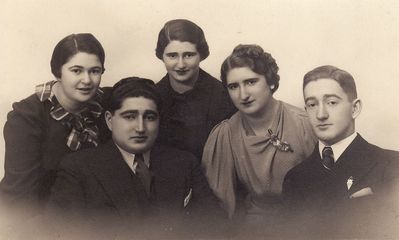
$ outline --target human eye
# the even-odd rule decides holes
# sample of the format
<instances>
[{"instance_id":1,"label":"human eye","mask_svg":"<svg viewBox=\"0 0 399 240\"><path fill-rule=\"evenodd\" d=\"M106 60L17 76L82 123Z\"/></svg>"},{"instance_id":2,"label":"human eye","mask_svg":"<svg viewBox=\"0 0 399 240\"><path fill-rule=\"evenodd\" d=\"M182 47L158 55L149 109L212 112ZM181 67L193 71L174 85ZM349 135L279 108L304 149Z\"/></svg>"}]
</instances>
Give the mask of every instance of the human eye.
<instances>
[{"instance_id":1,"label":"human eye","mask_svg":"<svg viewBox=\"0 0 399 240\"><path fill-rule=\"evenodd\" d=\"M94 68L90 70L90 73L94 75L101 75L102 73L102 69L100 68Z\"/></svg>"},{"instance_id":2,"label":"human eye","mask_svg":"<svg viewBox=\"0 0 399 240\"><path fill-rule=\"evenodd\" d=\"M317 102L315 101L307 101L306 104L306 108L310 109L314 109L317 105Z\"/></svg>"},{"instance_id":3,"label":"human eye","mask_svg":"<svg viewBox=\"0 0 399 240\"><path fill-rule=\"evenodd\" d=\"M77 75L81 73L82 73L82 69L80 68L73 67L75 68L71 68L70 71Z\"/></svg>"},{"instance_id":4,"label":"human eye","mask_svg":"<svg viewBox=\"0 0 399 240\"><path fill-rule=\"evenodd\" d=\"M250 79L246 81L246 84L251 86L252 85L256 84L258 81L258 79Z\"/></svg>"},{"instance_id":5,"label":"human eye","mask_svg":"<svg viewBox=\"0 0 399 240\"><path fill-rule=\"evenodd\" d=\"M149 121L156 121L158 119L158 115L155 113L148 113L145 115L145 119Z\"/></svg>"},{"instance_id":6,"label":"human eye","mask_svg":"<svg viewBox=\"0 0 399 240\"><path fill-rule=\"evenodd\" d=\"M332 98L333 99L328 99L327 101L327 105L332 106L334 106L338 104L340 102L336 99Z\"/></svg>"},{"instance_id":7,"label":"human eye","mask_svg":"<svg viewBox=\"0 0 399 240\"><path fill-rule=\"evenodd\" d=\"M177 58L177 53L166 53L166 56L171 59L173 59Z\"/></svg>"},{"instance_id":8,"label":"human eye","mask_svg":"<svg viewBox=\"0 0 399 240\"><path fill-rule=\"evenodd\" d=\"M123 119L131 121L131 120L135 120L137 118L137 114L133 113L127 113L122 115Z\"/></svg>"},{"instance_id":9,"label":"human eye","mask_svg":"<svg viewBox=\"0 0 399 240\"><path fill-rule=\"evenodd\" d=\"M234 90L238 88L238 84L232 83L233 84L228 84L227 87L229 90Z\"/></svg>"},{"instance_id":10,"label":"human eye","mask_svg":"<svg viewBox=\"0 0 399 240\"><path fill-rule=\"evenodd\" d=\"M197 53L193 52L189 52L184 54L184 58L190 59L191 58L197 55Z\"/></svg>"}]
</instances>

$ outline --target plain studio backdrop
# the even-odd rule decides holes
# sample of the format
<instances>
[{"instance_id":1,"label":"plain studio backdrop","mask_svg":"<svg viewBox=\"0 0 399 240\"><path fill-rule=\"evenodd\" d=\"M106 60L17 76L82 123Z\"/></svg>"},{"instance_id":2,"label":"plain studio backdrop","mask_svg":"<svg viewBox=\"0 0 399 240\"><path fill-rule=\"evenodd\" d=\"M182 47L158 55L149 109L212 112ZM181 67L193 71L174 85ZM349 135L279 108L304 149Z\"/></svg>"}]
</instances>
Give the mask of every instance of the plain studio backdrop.
<instances>
[{"instance_id":1,"label":"plain studio backdrop","mask_svg":"<svg viewBox=\"0 0 399 240\"><path fill-rule=\"evenodd\" d=\"M394 0L389 1L361 0L332 0L328 1L316 0L267 0L245 1L228 0L224 1L206 0L197 1L177 0L154 1L150 0L25 0L0 0L0 46L2 46L0 61L0 125L4 126L7 114L10 110L13 102L19 101L33 93L35 85L54 79L51 73L49 63L53 49L59 40L72 33L91 32L99 39L106 51L105 72L103 76L101 86L111 86L120 79L129 76L139 76L159 81L166 72L163 63L155 57L155 49L158 33L166 21L178 18L186 18L198 24L204 30L211 52L210 56L201 63L201 67L216 77L220 78L220 65L236 45L242 43L256 43L274 56L280 68L280 89L275 93L276 98L300 107L304 106L302 95L302 81L304 73L318 66L329 64L345 69L353 75L357 84L359 96L363 101L363 109L356 126L358 131L370 142L385 148L399 150L398 104L399 50L399 2ZM0 142L0 156L4 156L4 138ZM0 167L0 177L4 174L3 167ZM0 157L0 165L3 165L4 157Z\"/></svg>"}]
</instances>

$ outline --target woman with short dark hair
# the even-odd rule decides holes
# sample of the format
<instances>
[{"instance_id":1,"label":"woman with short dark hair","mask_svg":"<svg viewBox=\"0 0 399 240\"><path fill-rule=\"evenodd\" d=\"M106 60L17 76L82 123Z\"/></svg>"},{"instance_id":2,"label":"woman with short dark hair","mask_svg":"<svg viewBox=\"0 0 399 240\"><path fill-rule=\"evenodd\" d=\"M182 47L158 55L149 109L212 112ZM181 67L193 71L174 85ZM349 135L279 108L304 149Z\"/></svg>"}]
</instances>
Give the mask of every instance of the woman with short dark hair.
<instances>
[{"instance_id":1,"label":"woman with short dark hair","mask_svg":"<svg viewBox=\"0 0 399 240\"><path fill-rule=\"evenodd\" d=\"M200 62L208 57L209 53L209 49L202 29L194 23L188 20L182 19L176 19L166 23L159 33L156 51L156 56L164 62L167 72L166 76L157 83L163 102L161 117L160 133L158 139L162 142L191 152L200 160L202 155L203 147L210 131L215 125L224 119L229 118L235 110L231 102L225 89L219 81L204 71L199 66Z\"/></svg>"},{"instance_id":2,"label":"woman with short dark hair","mask_svg":"<svg viewBox=\"0 0 399 240\"><path fill-rule=\"evenodd\" d=\"M13 110L8 114L6 123L4 127L5 149L5 174L0 184L1 199L5 206L27 207L41 209L48 199L51 187L54 181L56 168L63 155L85 148L97 146L100 141L98 122L103 109L100 103L103 93L99 88L104 68L105 52L99 41L91 33L81 33L79 34L72 34L64 38L55 46L50 63L52 72L57 79L37 86L34 94L23 100L13 104Z\"/></svg>"}]
</instances>

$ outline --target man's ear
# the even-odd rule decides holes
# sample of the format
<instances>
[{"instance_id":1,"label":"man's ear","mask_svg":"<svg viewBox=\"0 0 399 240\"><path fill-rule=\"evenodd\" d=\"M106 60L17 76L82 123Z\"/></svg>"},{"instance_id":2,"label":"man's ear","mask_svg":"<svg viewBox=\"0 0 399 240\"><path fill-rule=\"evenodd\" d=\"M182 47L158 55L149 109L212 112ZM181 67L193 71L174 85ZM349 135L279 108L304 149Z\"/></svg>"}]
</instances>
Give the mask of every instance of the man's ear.
<instances>
[{"instance_id":1,"label":"man's ear","mask_svg":"<svg viewBox=\"0 0 399 240\"><path fill-rule=\"evenodd\" d=\"M358 117L362 109L362 102L361 100L357 98L358 99L353 100L352 105L352 118L354 119Z\"/></svg>"},{"instance_id":2,"label":"man's ear","mask_svg":"<svg viewBox=\"0 0 399 240\"><path fill-rule=\"evenodd\" d=\"M111 112L107 111L106 111L104 116L105 118L106 123L110 131L112 131L112 116L113 116Z\"/></svg>"}]
</instances>

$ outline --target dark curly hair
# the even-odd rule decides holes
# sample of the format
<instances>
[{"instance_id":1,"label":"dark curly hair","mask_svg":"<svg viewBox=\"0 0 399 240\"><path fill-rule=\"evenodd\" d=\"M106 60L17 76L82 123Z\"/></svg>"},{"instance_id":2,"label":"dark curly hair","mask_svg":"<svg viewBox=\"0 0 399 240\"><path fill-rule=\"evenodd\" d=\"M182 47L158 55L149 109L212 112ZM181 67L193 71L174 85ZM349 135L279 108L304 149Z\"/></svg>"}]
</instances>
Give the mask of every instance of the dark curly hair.
<instances>
[{"instance_id":1,"label":"dark curly hair","mask_svg":"<svg viewBox=\"0 0 399 240\"><path fill-rule=\"evenodd\" d=\"M274 58L272 57L270 53L265 52L260 46L254 44L244 45L241 44L235 47L231 55L226 58L221 67L221 79L224 86L228 85L226 77L228 72L229 71L234 68L246 67L250 68L254 72L264 76L269 87L270 86L275 85L271 90L272 94L278 89L279 85L280 76L278 74L279 69Z\"/></svg>"},{"instance_id":2,"label":"dark curly hair","mask_svg":"<svg viewBox=\"0 0 399 240\"><path fill-rule=\"evenodd\" d=\"M155 51L158 58L162 60L163 56L164 50L169 43L174 40L184 42L186 41L196 45L197 50L202 60L206 59L209 55L209 48L205 38L203 30L199 26L192 22L188 20L184 19L177 19L168 21L160 31L158 37L157 45Z\"/></svg>"}]
</instances>

